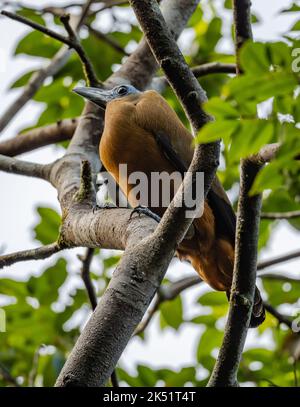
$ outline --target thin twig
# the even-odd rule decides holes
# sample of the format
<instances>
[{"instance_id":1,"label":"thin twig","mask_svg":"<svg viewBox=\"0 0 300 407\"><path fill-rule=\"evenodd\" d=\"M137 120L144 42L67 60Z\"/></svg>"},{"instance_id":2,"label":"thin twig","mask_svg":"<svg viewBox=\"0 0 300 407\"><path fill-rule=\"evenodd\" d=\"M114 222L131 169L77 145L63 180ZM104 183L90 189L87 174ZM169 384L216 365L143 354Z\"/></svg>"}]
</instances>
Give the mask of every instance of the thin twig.
<instances>
[{"instance_id":1,"label":"thin twig","mask_svg":"<svg viewBox=\"0 0 300 407\"><path fill-rule=\"evenodd\" d=\"M78 118L66 119L50 125L33 129L17 135L17 136L0 143L0 154L11 157L25 153L42 147L71 139L78 124Z\"/></svg>"},{"instance_id":2,"label":"thin twig","mask_svg":"<svg viewBox=\"0 0 300 407\"><path fill-rule=\"evenodd\" d=\"M194 75L198 78L212 74L222 74L220 73L235 74L236 72L236 65L234 64L226 64L218 62L210 62L212 63L208 63L193 67L190 68ZM156 77L154 82L160 86L164 86L168 85L168 81L166 77L164 76L160 76L162 77Z\"/></svg>"},{"instance_id":3,"label":"thin twig","mask_svg":"<svg viewBox=\"0 0 300 407\"><path fill-rule=\"evenodd\" d=\"M292 219L300 217L300 210L295 210L297 211L281 212L262 212L261 217L263 219L277 220L284 219L289 220L287 219Z\"/></svg>"},{"instance_id":4,"label":"thin twig","mask_svg":"<svg viewBox=\"0 0 300 407\"><path fill-rule=\"evenodd\" d=\"M90 268L91 262L93 258L94 253L94 249L92 248L87 248L84 255L83 256L79 255L78 257L79 259L82 263L81 272L81 276L85 286L88 296L92 309L94 311L97 305L97 298L96 294L90 275Z\"/></svg>"},{"instance_id":5,"label":"thin twig","mask_svg":"<svg viewBox=\"0 0 300 407\"><path fill-rule=\"evenodd\" d=\"M285 262L300 257L300 250L297 250L297 251L287 254L282 255L268 260L259 262L257 266L257 270L261 270L274 265L277 264Z\"/></svg>"},{"instance_id":6,"label":"thin twig","mask_svg":"<svg viewBox=\"0 0 300 407\"><path fill-rule=\"evenodd\" d=\"M85 76L88 86L99 86L100 84L91 61L90 60L81 44L79 39L76 33L73 29L70 24L70 15L62 15L60 19L69 35L69 38L72 44L72 48L74 48L78 55L82 63Z\"/></svg>"},{"instance_id":7,"label":"thin twig","mask_svg":"<svg viewBox=\"0 0 300 407\"><path fill-rule=\"evenodd\" d=\"M282 314L278 311L272 306L269 303L265 302L264 303L265 309L278 320L279 323L281 323L285 324L288 328L292 329L292 320L287 316Z\"/></svg>"},{"instance_id":8,"label":"thin twig","mask_svg":"<svg viewBox=\"0 0 300 407\"><path fill-rule=\"evenodd\" d=\"M0 256L0 269L2 268L22 261L37 260L45 259L58 252L62 249L57 242L51 244L37 248L33 249L26 250Z\"/></svg>"},{"instance_id":9,"label":"thin twig","mask_svg":"<svg viewBox=\"0 0 300 407\"><path fill-rule=\"evenodd\" d=\"M125 50L119 43L119 42L107 35L89 25L87 25L87 27L90 33L92 34L98 39L108 44L109 45L118 52L126 56L130 56L129 55Z\"/></svg>"},{"instance_id":10,"label":"thin twig","mask_svg":"<svg viewBox=\"0 0 300 407\"><path fill-rule=\"evenodd\" d=\"M60 18L68 33L68 36L62 35L27 18L11 12L4 10L0 12L1 14L11 19L31 27L36 30L52 38L57 40L75 50L77 53L83 65L85 76L89 86L98 86L99 82L95 73L91 62L87 56L75 32L69 23L70 17L69 15L65 15Z\"/></svg>"},{"instance_id":11,"label":"thin twig","mask_svg":"<svg viewBox=\"0 0 300 407\"><path fill-rule=\"evenodd\" d=\"M55 75L67 62L72 51L68 46L64 45L60 49L46 66L33 73L28 83L20 95L5 111L0 119L0 133L6 127L15 116L36 93L43 84L46 78ZM74 30L78 31L85 19L89 11L89 7L93 2L93 0L89 0L83 7L80 15L74 17L73 21Z\"/></svg>"},{"instance_id":12,"label":"thin twig","mask_svg":"<svg viewBox=\"0 0 300 407\"><path fill-rule=\"evenodd\" d=\"M20 386L17 381L15 377L12 376L10 372L5 365L1 362L0 363L0 374L3 378L6 381L16 387L20 387Z\"/></svg>"}]
</instances>

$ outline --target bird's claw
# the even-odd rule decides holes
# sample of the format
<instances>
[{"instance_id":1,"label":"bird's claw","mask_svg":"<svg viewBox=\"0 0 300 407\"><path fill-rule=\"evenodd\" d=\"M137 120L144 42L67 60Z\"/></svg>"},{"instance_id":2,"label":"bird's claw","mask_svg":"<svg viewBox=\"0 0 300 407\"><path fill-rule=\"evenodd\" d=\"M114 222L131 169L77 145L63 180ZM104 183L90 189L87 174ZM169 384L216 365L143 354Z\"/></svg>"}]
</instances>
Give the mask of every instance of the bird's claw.
<instances>
[{"instance_id":1,"label":"bird's claw","mask_svg":"<svg viewBox=\"0 0 300 407\"><path fill-rule=\"evenodd\" d=\"M101 205L94 205L92 211L93 209L93 214L97 211L101 209L113 209L117 207L111 203L107 202Z\"/></svg>"},{"instance_id":2,"label":"bird's claw","mask_svg":"<svg viewBox=\"0 0 300 407\"><path fill-rule=\"evenodd\" d=\"M136 207L135 207L131 213L130 216L130 221L135 213L136 213L140 216L142 214L143 214L153 219L157 222L159 223L161 219L158 215L151 211L149 208L140 205Z\"/></svg>"}]
</instances>

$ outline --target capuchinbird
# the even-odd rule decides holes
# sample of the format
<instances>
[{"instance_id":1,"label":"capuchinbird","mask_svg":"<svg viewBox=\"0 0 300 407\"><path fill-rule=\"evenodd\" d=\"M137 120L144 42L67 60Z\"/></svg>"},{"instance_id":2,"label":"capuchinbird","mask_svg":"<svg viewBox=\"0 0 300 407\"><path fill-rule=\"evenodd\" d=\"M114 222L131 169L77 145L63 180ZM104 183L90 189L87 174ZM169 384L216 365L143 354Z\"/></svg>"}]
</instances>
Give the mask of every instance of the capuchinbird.
<instances>
[{"instance_id":1,"label":"capuchinbird","mask_svg":"<svg viewBox=\"0 0 300 407\"><path fill-rule=\"evenodd\" d=\"M127 197L130 204L134 209L141 203L130 192L133 187L128 179L131 173L142 172L148 177L153 173L162 172L173 173L177 171L183 174L187 171L193 156L193 137L180 120L174 111L160 94L152 90L141 92L131 85L121 85L109 90L84 87L73 89L76 93L91 101L105 110L105 117L104 130L100 142L99 151L101 161L107 170L113 177ZM236 219L235 214L224 190L216 176L206 199L202 216L195 218L193 222L194 232L193 237L182 241L177 249L178 257L189 261L203 280L216 290L225 291L229 298L232 279L234 256L235 230ZM255 327L262 323L265 317L265 313L262 300L258 289L256 287L250 326ZM149 210L161 217L166 209L163 205L153 206L149 205ZM119 173L119 164L127 164L127 176ZM176 191L175 185L171 192L173 196ZM151 187L147 192L151 195Z\"/></svg>"}]
</instances>

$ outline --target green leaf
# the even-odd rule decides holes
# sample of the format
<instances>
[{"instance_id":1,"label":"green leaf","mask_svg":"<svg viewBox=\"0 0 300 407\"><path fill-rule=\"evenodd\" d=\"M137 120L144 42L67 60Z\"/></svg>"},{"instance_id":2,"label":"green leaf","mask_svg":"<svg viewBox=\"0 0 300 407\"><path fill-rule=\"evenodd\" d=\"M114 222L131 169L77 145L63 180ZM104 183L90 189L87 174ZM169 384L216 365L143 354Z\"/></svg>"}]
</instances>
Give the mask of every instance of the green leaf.
<instances>
[{"instance_id":1,"label":"green leaf","mask_svg":"<svg viewBox=\"0 0 300 407\"><path fill-rule=\"evenodd\" d=\"M44 57L49 59L53 57L59 49L61 45L59 41L56 41L38 31L32 31L23 38L18 44L15 50L15 55L22 54L26 54L32 56Z\"/></svg>"},{"instance_id":2,"label":"green leaf","mask_svg":"<svg viewBox=\"0 0 300 407\"><path fill-rule=\"evenodd\" d=\"M290 31L300 31L300 20L298 20L290 29Z\"/></svg>"},{"instance_id":3,"label":"green leaf","mask_svg":"<svg viewBox=\"0 0 300 407\"><path fill-rule=\"evenodd\" d=\"M270 62L267 53L267 44L263 43L256 42L256 43L249 41L242 48L240 55L240 60L243 70L247 73L255 74L259 75L268 72L270 68Z\"/></svg>"},{"instance_id":4,"label":"green leaf","mask_svg":"<svg viewBox=\"0 0 300 407\"><path fill-rule=\"evenodd\" d=\"M35 22L41 25L45 26L45 21L41 15L35 10L27 7L21 7L23 8L19 10L17 14L22 16Z\"/></svg>"},{"instance_id":5,"label":"green leaf","mask_svg":"<svg viewBox=\"0 0 300 407\"><path fill-rule=\"evenodd\" d=\"M225 143L228 143L231 136L238 126L238 122L234 120L223 120L221 121L211 122L206 124L200 131L197 136L195 140L196 143L207 143L215 141L221 139L223 139Z\"/></svg>"},{"instance_id":6,"label":"green leaf","mask_svg":"<svg viewBox=\"0 0 300 407\"><path fill-rule=\"evenodd\" d=\"M240 116L238 111L228 102L221 99L217 97L213 97L205 103L204 108L205 106L205 110L216 118L216 120L221 119L236 119Z\"/></svg>"},{"instance_id":7,"label":"green leaf","mask_svg":"<svg viewBox=\"0 0 300 407\"><path fill-rule=\"evenodd\" d=\"M297 302L300 297L300 286L299 282L292 282L276 281L271 279L263 278L263 285L268 295L268 301L275 307L284 303L288 303L292 304Z\"/></svg>"},{"instance_id":8,"label":"green leaf","mask_svg":"<svg viewBox=\"0 0 300 407\"><path fill-rule=\"evenodd\" d=\"M170 301L167 301L163 302L160 308L160 315L161 325L162 327L169 326L177 330L179 328L183 321L183 310L181 296L177 296L174 300Z\"/></svg>"},{"instance_id":9,"label":"green leaf","mask_svg":"<svg viewBox=\"0 0 300 407\"><path fill-rule=\"evenodd\" d=\"M215 292L209 292L204 294L200 297L199 297L198 301L201 305L206 306L210 306L212 307L222 305L227 305L228 303L225 293L221 292L217 292L213 291Z\"/></svg>"},{"instance_id":10,"label":"green leaf","mask_svg":"<svg viewBox=\"0 0 300 407\"><path fill-rule=\"evenodd\" d=\"M34 229L35 233L35 238L45 245L55 242L59 234L59 230L61 221L60 217L57 212L50 208L38 207L37 210L40 216L40 222L36 225Z\"/></svg>"},{"instance_id":11,"label":"green leaf","mask_svg":"<svg viewBox=\"0 0 300 407\"><path fill-rule=\"evenodd\" d=\"M139 379L143 386L150 387L154 387L158 379L156 372L152 369L147 366L141 365L140 364L137 368L138 374Z\"/></svg>"},{"instance_id":12,"label":"green leaf","mask_svg":"<svg viewBox=\"0 0 300 407\"><path fill-rule=\"evenodd\" d=\"M31 77L36 71L32 70L30 70L30 71L22 75L14 82L10 85L10 89L12 89L22 87L26 85Z\"/></svg>"},{"instance_id":13,"label":"green leaf","mask_svg":"<svg viewBox=\"0 0 300 407\"><path fill-rule=\"evenodd\" d=\"M281 10L280 12L283 13L295 12L300 11L300 6L295 3L294 3L289 7Z\"/></svg>"},{"instance_id":14,"label":"green leaf","mask_svg":"<svg viewBox=\"0 0 300 407\"><path fill-rule=\"evenodd\" d=\"M223 333L217 329L207 328L205 332L202 335L199 342L197 352L197 358L198 362L202 363L202 358L204 358L207 356L211 356L211 353L214 349L219 348L222 342L223 337Z\"/></svg>"},{"instance_id":15,"label":"green leaf","mask_svg":"<svg viewBox=\"0 0 300 407\"><path fill-rule=\"evenodd\" d=\"M235 98L240 104L252 99L259 103L272 97L292 93L297 85L297 81L294 74L286 72L270 72L265 74L257 76L246 74L242 76L234 78L226 85L225 84L224 92L226 96Z\"/></svg>"},{"instance_id":16,"label":"green leaf","mask_svg":"<svg viewBox=\"0 0 300 407\"><path fill-rule=\"evenodd\" d=\"M254 120L240 120L238 129L232 136L232 141L229 153L230 162L238 161L242 158L255 154L265 145L271 142L273 138L274 130L273 123L269 121L265 120L256 119Z\"/></svg>"},{"instance_id":17,"label":"green leaf","mask_svg":"<svg viewBox=\"0 0 300 407\"><path fill-rule=\"evenodd\" d=\"M38 277L32 277L28 280L27 284L27 288L29 296L34 297L38 299L41 305L48 305L52 303L57 300L58 294L58 290L65 281L67 274L66 266L67 264L65 259L59 258L54 266L50 267L44 271L42 275Z\"/></svg>"},{"instance_id":18,"label":"green leaf","mask_svg":"<svg viewBox=\"0 0 300 407\"><path fill-rule=\"evenodd\" d=\"M265 166L257 175L255 180L249 193L252 196L260 193L268 189L277 189L283 185L283 177L279 170L278 166L276 162L272 162Z\"/></svg>"}]
</instances>

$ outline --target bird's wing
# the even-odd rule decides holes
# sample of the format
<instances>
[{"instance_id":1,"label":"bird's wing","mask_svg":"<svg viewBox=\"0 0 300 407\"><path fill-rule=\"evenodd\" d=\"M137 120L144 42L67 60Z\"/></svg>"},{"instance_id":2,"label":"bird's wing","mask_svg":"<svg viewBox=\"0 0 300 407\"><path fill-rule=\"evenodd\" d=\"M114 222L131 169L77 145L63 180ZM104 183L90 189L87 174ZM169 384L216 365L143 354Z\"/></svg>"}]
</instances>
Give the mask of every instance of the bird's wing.
<instances>
[{"instance_id":1,"label":"bird's wing","mask_svg":"<svg viewBox=\"0 0 300 407\"><path fill-rule=\"evenodd\" d=\"M234 246L235 238L236 216L228 198L218 179L216 177L206 199L207 200L216 218L216 227L218 235L223 236L230 240ZM174 149L170 141L169 137L162 132L155 132L153 135L159 147L165 156L175 168L178 171L183 175L188 169L186 165Z\"/></svg>"}]
</instances>

